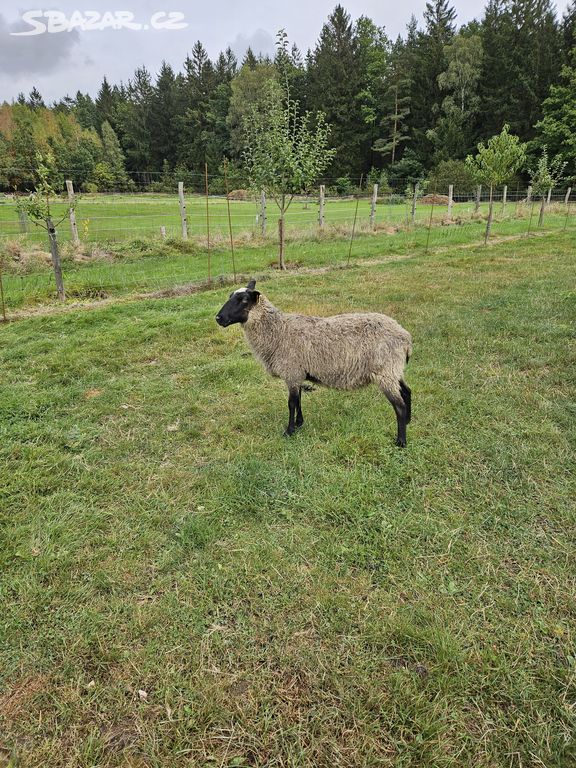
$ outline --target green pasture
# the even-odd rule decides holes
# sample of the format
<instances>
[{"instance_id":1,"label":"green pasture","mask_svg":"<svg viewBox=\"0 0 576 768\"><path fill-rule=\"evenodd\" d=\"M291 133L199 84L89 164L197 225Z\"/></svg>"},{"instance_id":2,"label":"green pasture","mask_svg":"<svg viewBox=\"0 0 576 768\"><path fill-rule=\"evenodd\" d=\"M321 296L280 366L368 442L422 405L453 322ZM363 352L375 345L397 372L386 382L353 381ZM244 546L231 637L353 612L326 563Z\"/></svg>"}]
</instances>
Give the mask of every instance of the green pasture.
<instances>
[{"instance_id":1,"label":"green pasture","mask_svg":"<svg viewBox=\"0 0 576 768\"><path fill-rule=\"evenodd\" d=\"M79 235L86 242L114 241L143 236L160 235L160 227L165 227L168 236L181 236L181 222L178 195L143 195L79 195L77 199L76 216ZM357 224L360 228L369 226L371 203L369 197L362 197L357 201L351 198L327 198L325 205L325 227L350 227L357 216ZM21 225L14 200L0 198L0 238L14 238L24 234L29 242L44 242L43 232L30 223ZM260 233L260 201L232 201L230 203L232 228L235 235ZM318 225L319 207L317 197L306 199L296 198L287 212L287 229L294 231L315 229ZM378 201L375 222L380 225L407 226L411 223L411 202L391 204L385 196ZM189 236L206 238L206 199L199 195L187 195L186 208ZM211 234L219 237L227 236L229 230L226 198L211 197L208 204L209 222ZM63 243L71 239L66 202L58 199L54 204L54 220L64 218L58 229L59 238ZM504 209L500 201L495 206L496 216L513 217L518 211L525 212L528 206L509 201ZM474 212L474 201L470 200L454 203L453 216L468 220ZM270 198L267 205L267 222L270 233L277 234L278 208ZM424 224L429 220L432 205L417 204L415 221ZM447 214L447 205L435 205L432 214L433 220L440 221ZM487 203L482 202L481 213L487 213Z\"/></svg>"},{"instance_id":2,"label":"green pasture","mask_svg":"<svg viewBox=\"0 0 576 768\"><path fill-rule=\"evenodd\" d=\"M234 265L227 230L226 200L210 200L211 237L209 250L205 231L195 228L193 215L205 216L204 201L198 196L188 204L190 240L182 241L177 202L167 197L88 200L79 202L77 217L82 244L76 249L69 240L69 227L67 219L59 226L65 286L70 300L170 289L194 282L232 278L233 271L262 273L273 269L277 259L277 230L270 220L267 237L263 238L255 225L253 203L231 202L235 244ZM321 233L316 226L317 206L297 199L289 210L286 257L291 268L311 268L334 267L365 259L382 259L463 245L474 246L484 242L485 219L472 216L473 203L455 203L452 220L446 221L446 206L419 206L415 225L406 225L407 206L378 204L375 231L369 230L369 201L360 199L352 249L350 243L356 205L354 200L326 202L326 229ZM36 230L34 236L24 235L0 238L0 243L5 301L8 308L53 299L55 291L45 234ZM491 239L574 230L576 223L576 209L567 212L559 205L546 212L543 228L538 228L538 211L510 203L504 216L498 204ZM97 218L91 217L88 233L83 230L81 207L89 204L119 218L121 237L106 238L106 234L95 230ZM167 227L167 240L159 236L162 206L176 209L174 228ZM142 218L144 229L130 228ZM0 204L0 217L10 209ZM153 213L140 213L148 206ZM150 230L150 216L156 221Z\"/></svg>"},{"instance_id":3,"label":"green pasture","mask_svg":"<svg viewBox=\"0 0 576 768\"><path fill-rule=\"evenodd\" d=\"M175 298L117 302L28 317L0 326L0 758L10 768L538 768L570 768L575 765L576 629L576 460L574 231L533 238L425 253L410 248L391 261L323 273L267 274L258 287L283 310L318 314L364 310L390 313L414 335L414 352L405 376L414 393L408 449L394 448L394 412L375 389L348 393L317 389L303 397L305 425L292 440L281 436L288 410L282 383L268 379L252 357L238 327L219 329L213 318L230 291L226 288ZM346 260L348 241L299 244L298 259L318 263ZM385 251L386 234L357 242L358 251L373 256ZM255 248L238 257L261 264L265 254Z\"/></svg>"}]
</instances>

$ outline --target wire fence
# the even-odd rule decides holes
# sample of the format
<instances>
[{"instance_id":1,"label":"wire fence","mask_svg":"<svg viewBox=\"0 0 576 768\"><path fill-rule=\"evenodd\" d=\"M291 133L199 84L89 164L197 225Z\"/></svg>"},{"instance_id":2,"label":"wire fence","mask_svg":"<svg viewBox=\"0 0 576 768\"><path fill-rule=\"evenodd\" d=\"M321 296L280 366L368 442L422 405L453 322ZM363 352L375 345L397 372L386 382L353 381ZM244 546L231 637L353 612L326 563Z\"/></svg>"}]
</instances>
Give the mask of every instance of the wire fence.
<instances>
[{"instance_id":1,"label":"wire fence","mask_svg":"<svg viewBox=\"0 0 576 768\"><path fill-rule=\"evenodd\" d=\"M190 283L231 278L234 273L267 269L275 262L279 212L274 200L239 188L227 195L210 195L167 193L81 194L74 197L75 230L69 218L70 201L63 196L51 202L54 220L62 219L57 229L67 298L92 298L121 293L172 289ZM537 199L530 188L499 189L492 193L484 188L463 189L456 187L422 192L409 180L402 180L392 188L371 186L339 194L329 184L294 198L286 213L284 230L290 266L323 266L331 260L330 248L306 248L306 244L348 237L351 248L346 260L362 258L367 251L381 255L484 243L490 206L494 215L489 239L573 229L576 225L576 205L570 189L551 190ZM55 288L47 234L23 214L14 195L0 196L0 267L4 310L54 298ZM367 248L368 239L378 235L374 247Z\"/></svg>"}]
</instances>

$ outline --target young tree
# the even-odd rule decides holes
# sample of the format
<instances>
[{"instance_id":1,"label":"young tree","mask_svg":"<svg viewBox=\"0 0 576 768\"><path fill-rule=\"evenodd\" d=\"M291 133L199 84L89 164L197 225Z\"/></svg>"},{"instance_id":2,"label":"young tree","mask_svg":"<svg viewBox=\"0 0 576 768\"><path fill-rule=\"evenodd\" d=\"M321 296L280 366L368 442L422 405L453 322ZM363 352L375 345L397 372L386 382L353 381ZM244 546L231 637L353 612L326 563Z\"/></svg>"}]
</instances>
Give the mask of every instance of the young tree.
<instances>
[{"instance_id":1,"label":"young tree","mask_svg":"<svg viewBox=\"0 0 576 768\"><path fill-rule=\"evenodd\" d=\"M509 133L509 127L506 123L499 135L496 135L489 139L486 146L481 141L478 145L478 154L474 157L469 155L466 160L478 181L489 186L490 192L489 212L485 234L485 245L488 241L493 217L493 189L507 181L524 165L526 151L525 145L521 143L518 137Z\"/></svg>"},{"instance_id":2,"label":"young tree","mask_svg":"<svg viewBox=\"0 0 576 768\"><path fill-rule=\"evenodd\" d=\"M529 170L534 195L541 197L541 202L538 225L540 227L543 223L547 195L558 183L561 180L566 163L559 155L551 159L548 157L547 148L545 145L535 170Z\"/></svg>"},{"instance_id":3,"label":"young tree","mask_svg":"<svg viewBox=\"0 0 576 768\"><path fill-rule=\"evenodd\" d=\"M279 267L285 270L284 253L284 229L285 215L295 195L309 189L328 165L334 155L334 151L328 148L329 128L322 113L317 113L314 119L310 113L300 114L298 102L291 99L275 81L269 81L265 86L268 107L266 113L253 109L252 114L244 121L245 141L246 148L244 156L251 185L256 192L263 190L273 198L279 209Z\"/></svg>"},{"instance_id":4,"label":"young tree","mask_svg":"<svg viewBox=\"0 0 576 768\"><path fill-rule=\"evenodd\" d=\"M66 218L68 212L55 224L52 218L51 199L58 195L50 178L57 174L55 159L52 153L48 152L44 155L37 153L36 157L37 167L36 171L38 180L34 191L27 197L19 200L18 208L26 214L35 225L43 228L47 231L56 283L59 300L65 301L65 293L57 237L56 227Z\"/></svg>"}]
</instances>

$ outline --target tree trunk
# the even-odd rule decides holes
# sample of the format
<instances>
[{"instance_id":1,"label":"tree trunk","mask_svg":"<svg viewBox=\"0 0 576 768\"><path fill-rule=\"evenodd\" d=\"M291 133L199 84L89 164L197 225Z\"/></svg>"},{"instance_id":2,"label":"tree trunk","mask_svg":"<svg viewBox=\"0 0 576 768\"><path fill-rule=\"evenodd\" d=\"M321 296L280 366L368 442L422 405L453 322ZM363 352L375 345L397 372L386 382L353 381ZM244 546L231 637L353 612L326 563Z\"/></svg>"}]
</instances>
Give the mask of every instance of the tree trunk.
<instances>
[{"instance_id":1,"label":"tree trunk","mask_svg":"<svg viewBox=\"0 0 576 768\"><path fill-rule=\"evenodd\" d=\"M543 225L545 208L546 202L546 196L542 195L540 210L538 223L538 227L541 227Z\"/></svg>"},{"instance_id":2,"label":"tree trunk","mask_svg":"<svg viewBox=\"0 0 576 768\"><path fill-rule=\"evenodd\" d=\"M491 185L490 189L489 204L489 211L486 229L485 236L484 244L487 245L488 240L490 236L491 229L493 216L493 188Z\"/></svg>"},{"instance_id":3,"label":"tree trunk","mask_svg":"<svg viewBox=\"0 0 576 768\"><path fill-rule=\"evenodd\" d=\"M286 269L284 258L284 213L282 212L280 217L278 221L279 239L279 267L282 271Z\"/></svg>"},{"instance_id":4,"label":"tree trunk","mask_svg":"<svg viewBox=\"0 0 576 768\"><path fill-rule=\"evenodd\" d=\"M65 293L61 265L56 232L51 218L49 216L46 220L51 254L57 290L59 300L64 301L65 299Z\"/></svg>"}]
</instances>

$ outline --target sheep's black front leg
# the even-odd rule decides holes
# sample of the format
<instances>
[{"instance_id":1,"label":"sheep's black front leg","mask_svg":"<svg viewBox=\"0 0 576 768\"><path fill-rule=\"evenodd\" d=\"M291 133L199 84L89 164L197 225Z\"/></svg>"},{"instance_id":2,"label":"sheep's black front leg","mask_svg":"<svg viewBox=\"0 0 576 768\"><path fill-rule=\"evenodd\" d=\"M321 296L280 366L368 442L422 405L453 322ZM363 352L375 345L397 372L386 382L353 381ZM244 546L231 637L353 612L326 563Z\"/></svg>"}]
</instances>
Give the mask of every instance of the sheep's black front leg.
<instances>
[{"instance_id":1,"label":"sheep's black front leg","mask_svg":"<svg viewBox=\"0 0 576 768\"><path fill-rule=\"evenodd\" d=\"M284 434L287 436L291 436L294 432L297 426L300 426L303 422L300 403L300 388L290 388L289 391L288 405L289 411L289 422Z\"/></svg>"}]
</instances>

